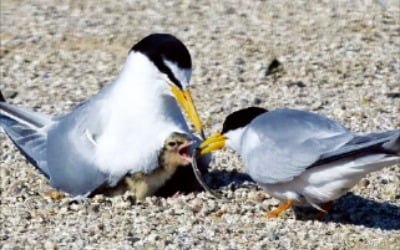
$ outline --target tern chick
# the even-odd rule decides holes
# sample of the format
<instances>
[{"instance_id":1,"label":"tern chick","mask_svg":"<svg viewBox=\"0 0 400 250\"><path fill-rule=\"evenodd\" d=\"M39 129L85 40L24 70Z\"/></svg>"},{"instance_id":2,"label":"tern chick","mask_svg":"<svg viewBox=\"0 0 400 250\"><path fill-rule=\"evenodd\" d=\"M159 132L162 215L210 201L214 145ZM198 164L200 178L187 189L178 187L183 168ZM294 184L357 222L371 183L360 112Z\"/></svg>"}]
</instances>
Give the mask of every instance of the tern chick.
<instances>
[{"instance_id":1,"label":"tern chick","mask_svg":"<svg viewBox=\"0 0 400 250\"><path fill-rule=\"evenodd\" d=\"M209 138L200 145L202 154L227 146L239 153L250 176L272 196L284 202L278 208L266 215L270 218L275 217L294 204L299 205L308 204L324 212L329 209L330 202L343 195L368 173L379 170L383 167L400 163L400 130L389 131L374 133L356 133L350 131L337 122L320 115L304 111L289 109L281 109L268 112L263 108L251 107L231 113L226 119L223 125L222 131ZM322 203L324 210L320 207Z\"/></svg>"},{"instance_id":2,"label":"tern chick","mask_svg":"<svg viewBox=\"0 0 400 250\"><path fill-rule=\"evenodd\" d=\"M155 193L158 189L164 185L167 180L171 178L179 166L188 166L191 162L190 147L193 143L190 137L181 133L174 133L169 137L168 137L159 155L159 167L149 174L137 173L126 177L125 180L129 188L135 195L137 199L142 199Z\"/></svg>"},{"instance_id":3,"label":"tern chick","mask_svg":"<svg viewBox=\"0 0 400 250\"><path fill-rule=\"evenodd\" d=\"M152 195L160 189L165 183L168 180L172 177L179 167L188 166L192 161L190 152L190 148L194 141L186 134L174 132L166 140L159 154L158 167L154 169L151 173L137 172L127 176L114 188L102 188L96 191L96 193L103 193L109 196L119 195L129 190L135 195L136 199L143 199L148 196Z\"/></svg>"}]
</instances>

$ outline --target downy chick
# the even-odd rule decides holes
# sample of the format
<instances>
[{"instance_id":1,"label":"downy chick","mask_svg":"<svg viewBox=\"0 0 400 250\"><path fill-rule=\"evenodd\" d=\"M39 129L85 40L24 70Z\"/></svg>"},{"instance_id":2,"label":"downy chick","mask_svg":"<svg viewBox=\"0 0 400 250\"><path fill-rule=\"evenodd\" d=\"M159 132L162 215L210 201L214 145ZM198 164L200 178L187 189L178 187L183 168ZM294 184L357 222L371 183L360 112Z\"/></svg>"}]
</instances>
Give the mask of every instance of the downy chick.
<instances>
[{"instance_id":1,"label":"downy chick","mask_svg":"<svg viewBox=\"0 0 400 250\"><path fill-rule=\"evenodd\" d=\"M179 167L184 166L188 166L191 162L190 148L193 143L192 139L187 134L173 132L166 140L159 154L158 159L159 165L153 172L146 174L142 172L138 172L131 175L128 175L114 188L106 190L97 190L97 193L102 193L113 196L116 195L121 194L128 190L134 193L136 199L143 199L148 196L152 195L164 185L167 180L169 180Z\"/></svg>"}]
</instances>

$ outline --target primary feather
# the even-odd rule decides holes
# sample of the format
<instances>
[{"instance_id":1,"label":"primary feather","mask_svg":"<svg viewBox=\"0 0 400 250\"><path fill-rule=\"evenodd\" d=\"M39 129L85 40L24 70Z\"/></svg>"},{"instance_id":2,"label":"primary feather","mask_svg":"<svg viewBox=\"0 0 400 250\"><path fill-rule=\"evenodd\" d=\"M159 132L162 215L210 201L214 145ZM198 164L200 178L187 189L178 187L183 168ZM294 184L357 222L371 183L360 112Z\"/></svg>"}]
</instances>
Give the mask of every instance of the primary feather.
<instances>
[{"instance_id":1,"label":"primary feather","mask_svg":"<svg viewBox=\"0 0 400 250\"><path fill-rule=\"evenodd\" d=\"M12 106L6 103L5 103L4 97L0 103L0 125L13 142L27 159L48 178L49 176L49 172L47 164L46 145L48 127L54 122L50 117L43 114Z\"/></svg>"}]
</instances>

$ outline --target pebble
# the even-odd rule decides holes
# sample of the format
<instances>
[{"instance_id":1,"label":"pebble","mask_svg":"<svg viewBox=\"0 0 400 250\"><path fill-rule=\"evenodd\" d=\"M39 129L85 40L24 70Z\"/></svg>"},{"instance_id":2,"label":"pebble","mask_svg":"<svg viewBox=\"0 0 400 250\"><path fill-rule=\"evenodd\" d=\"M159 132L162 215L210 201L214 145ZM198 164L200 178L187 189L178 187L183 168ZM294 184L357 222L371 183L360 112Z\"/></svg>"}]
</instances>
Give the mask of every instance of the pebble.
<instances>
[{"instance_id":1,"label":"pebble","mask_svg":"<svg viewBox=\"0 0 400 250\"><path fill-rule=\"evenodd\" d=\"M270 110L286 107L309 110L334 118L354 131L375 131L400 128L399 48L400 4L397 0L384 0L384 7L376 1L235 1L222 0L217 2L191 1L100 1L33 1L1 0L1 79L0 88L11 103L21 106L30 107L49 114L61 114L96 93L119 73L129 50L134 43L151 32L170 32L182 39L191 52L193 61L192 92L202 119L209 117L206 130L207 136L219 130L224 117L231 112L251 105L262 106ZM68 204L70 198L52 200L44 195L50 188L48 181L19 154L10 140L0 133L0 249L23 249L33 247L48 249L313 249L397 249L400 244L399 196L400 170L398 165L369 174L345 196L336 201L331 212L318 222L312 219L316 211L311 208L297 208L274 220L263 219L262 215L280 203L253 185L249 185L239 157L230 150L215 153L211 167L213 186L218 187L224 198L218 200L205 193L182 195L176 199L168 198L150 197L143 201L135 201L128 195L110 198L98 195L80 204ZM264 75L272 58L278 58L284 70L272 75Z\"/></svg>"}]
</instances>

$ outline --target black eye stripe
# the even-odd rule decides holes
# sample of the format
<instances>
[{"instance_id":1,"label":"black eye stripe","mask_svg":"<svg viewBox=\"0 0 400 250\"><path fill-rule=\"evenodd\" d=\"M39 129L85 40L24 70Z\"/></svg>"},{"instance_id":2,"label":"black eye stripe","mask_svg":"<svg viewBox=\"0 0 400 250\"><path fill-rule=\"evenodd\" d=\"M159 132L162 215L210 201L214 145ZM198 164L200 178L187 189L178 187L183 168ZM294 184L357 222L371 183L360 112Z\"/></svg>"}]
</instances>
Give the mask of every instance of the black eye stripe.
<instances>
[{"instance_id":1,"label":"black eye stripe","mask_svg":"<svg viewBox=\"0 0 400 250\"><path fill-rule=\"evenodd\" d=\"M192 66L190 53L183 43L175 37L169 34L151 34L143 39L133 46L132 50L145 54L154 64L160 71L166 74L171 81L181 89L183 86L175 76L169 67L165 65L164 60L167 60L171 62L176 64L179 68L186 69L191 69Z\"/></svg>"},{"instance_id":2,"label":"black eye stripe","mask_svg":"<svg viewBox=\"0 0 400 250\"><path fill-rule=\"evenodd\" d=\"M166 74L167 74L168 78L176 85L181 89L183 88L181 83L179 81L175 76L169 67L165 64L163 60L159 60L158 59L155 63L156 67L162 72ZM158 61L159 61L159 65L158 62Z\"/></svg>"}]
</instances>

